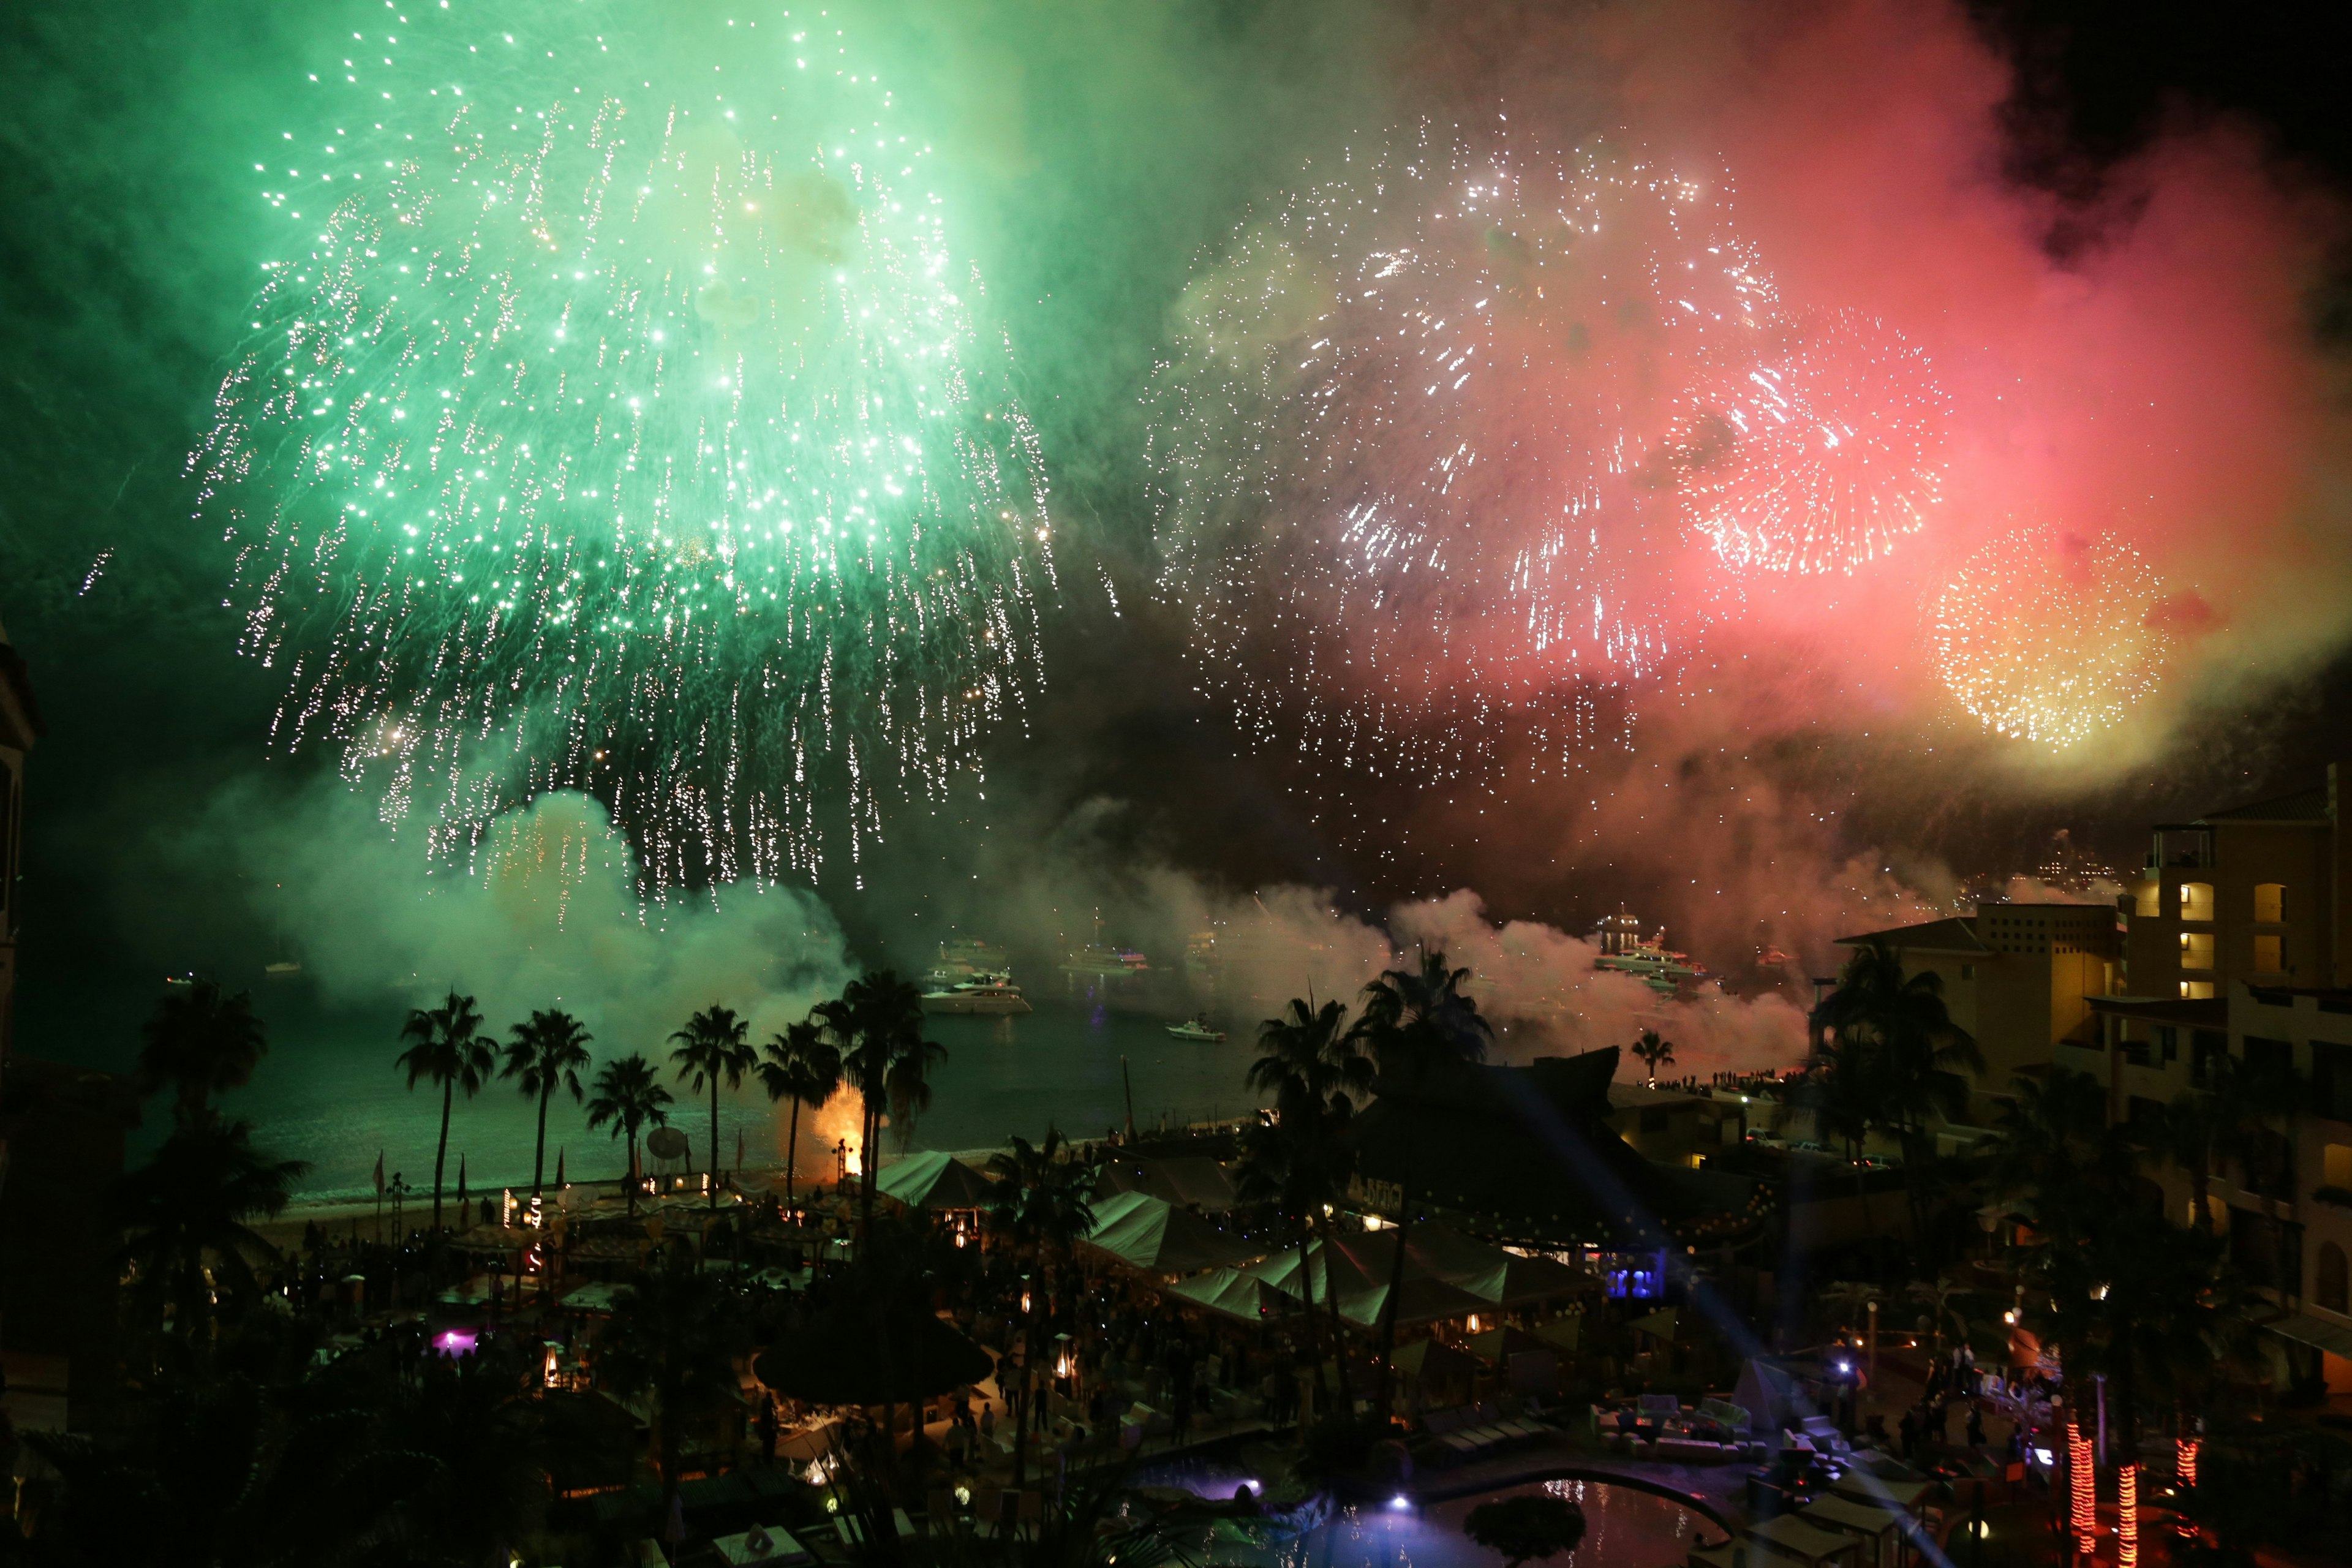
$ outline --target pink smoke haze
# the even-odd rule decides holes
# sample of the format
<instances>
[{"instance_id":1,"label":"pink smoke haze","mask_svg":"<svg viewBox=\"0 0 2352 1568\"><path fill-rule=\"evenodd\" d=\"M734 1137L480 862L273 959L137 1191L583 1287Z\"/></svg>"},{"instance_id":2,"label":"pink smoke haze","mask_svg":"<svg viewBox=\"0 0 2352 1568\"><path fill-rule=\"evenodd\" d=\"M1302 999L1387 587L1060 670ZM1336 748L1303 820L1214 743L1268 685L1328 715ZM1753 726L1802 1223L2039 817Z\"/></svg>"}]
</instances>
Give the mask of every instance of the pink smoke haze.
<instances>
[{"instance_id":1,"label":"pink smoke haze","mask_svg":"<svg viewBox=\"0 0 2352 1568\"><path fill-rule=\"evenodd\" d=\"M2341 644L2348 611L2347 531L2329 511L2342 477L2331 454L2344 449L2334 374L2316 355L2305 311L2324 246L2341 231L2341 214L2231 124L2181 127L2111 176L2095 206L2076 210L2007 178L2000 113L2010 75L1954 8L1854 4L1767 9L1698 4L1652 8L1609 39L1628 132L1688 156L1720 156L1737 183L1738 220L1793 306L1844 306L1878 317L1925 350L1951 400L1952 443L1945 500L1928 528L1845 583L1750 576L1748 612L1712 629L1718 653L1796 649L1846 685L1843 721L1895 716L1926 733L1954 715L1933 670L1919 607L1969 555L2007 530L2039 521L2081 537L2114 533L2146 556L2168 591L2158 602L2128 607L2177 634L2171 668L2143 711L2162 720L2224 685L2289 678ZM2160 748L2165 726L2137 723L2095 749L2103 769ZM2044 242L2054 231L2078 237L2060 259ZM1769 725L1770 692L1753 717Z\"/></svg>"}]
</instances>

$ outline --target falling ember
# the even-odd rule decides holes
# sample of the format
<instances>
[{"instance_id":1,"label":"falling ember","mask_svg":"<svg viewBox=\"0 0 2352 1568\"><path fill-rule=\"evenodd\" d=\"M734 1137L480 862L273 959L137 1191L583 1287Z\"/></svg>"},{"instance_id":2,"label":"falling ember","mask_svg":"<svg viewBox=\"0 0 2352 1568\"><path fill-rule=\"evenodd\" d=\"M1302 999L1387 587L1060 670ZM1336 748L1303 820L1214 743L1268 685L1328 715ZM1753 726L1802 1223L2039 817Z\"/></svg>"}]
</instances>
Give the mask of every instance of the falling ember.
<instances>
[{"instance_id":1,"label":"falling ember","mask_svg":"<svg viewBox=\"0 0 2352 1568\"><path fill-rule=\"evenodd\" d=\"M1202 689L1234 707L1243 733L1332 763L1434 784L1482 770L1505 744L1536 735L1584 750L1601 738L1591 689L1647 678L1665 667L1689 613L1660 574L1681 544L1665 453L1677 378L1755 351L1776 300L1771 283L1732 226L1724 178L1696 182L1611 144L1549 149L1499 117L1488 124L1402 134L1351 153L1345 177L1300 191L1245 223L1189 287L1152 396L1149 453L1162 493L1160 596L1183 613Z\"/></svg>"},{"instance_id":2,"label":"falling ember","mask_svg":"<svg viewBox=\"0 0 2352 1568\"><path fill-rule=\"evenodd\" d=\"M2164 620L2160 584L2153 568L2134 548L2108 534L2087 540L2053 528L2021 528L1975 554L1944 589L1934 605L1935 664L1939 677L1965 710L1996 734L2062 749L2078 744L2116 725L2158 687L2177 639Z\"/></svg>"},{"instance_id":3,"label":"falling ember","mask_svg":"<svg viewBox=\"0 0 2352 1568\"><path fill-rule=\"evenodd\" d=\"M381 783L387 821L423 817L439 851L468 851L498 815L552 789L599 797L635 840L646 883L816 878L836 832L855 859L895 793L942 795L989 729L1021 715L1037 684L1037 599L1054 582L1043 461L1001 340L971 319L981 286L950 246L922 139L900 132L898 96L866 71L809 71L781 15L767 28L597 0L506 8L490 32L434 12L292 99L287 168L262 171L258 198L289 222L196 456L202 515L231 540L244 651L286 672L276 743L339 749L346 776ZM821 791L847 808L820 818Z\"/></svg>"}]
</instances>

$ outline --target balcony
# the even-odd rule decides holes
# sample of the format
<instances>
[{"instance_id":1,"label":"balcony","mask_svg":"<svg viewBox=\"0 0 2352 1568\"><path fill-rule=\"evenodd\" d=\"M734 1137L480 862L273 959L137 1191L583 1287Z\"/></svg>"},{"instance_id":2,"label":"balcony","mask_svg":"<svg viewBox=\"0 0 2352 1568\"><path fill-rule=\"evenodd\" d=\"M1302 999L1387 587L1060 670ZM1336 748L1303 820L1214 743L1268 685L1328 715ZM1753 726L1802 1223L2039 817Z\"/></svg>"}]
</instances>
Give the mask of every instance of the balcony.
<instances>
[{"instance_id":1,"label":"balcony","mask_svg":"<svg viewBox=\"0 0 2352 1568\"><path fill-rule=\"evenodd\" d=\"M2150 870L2168 868L2203 869L2211 868L2214 865L2212 830L2202 825L2159 825L2155 828L2147 866Z\"/></svg>"}]
</instances>

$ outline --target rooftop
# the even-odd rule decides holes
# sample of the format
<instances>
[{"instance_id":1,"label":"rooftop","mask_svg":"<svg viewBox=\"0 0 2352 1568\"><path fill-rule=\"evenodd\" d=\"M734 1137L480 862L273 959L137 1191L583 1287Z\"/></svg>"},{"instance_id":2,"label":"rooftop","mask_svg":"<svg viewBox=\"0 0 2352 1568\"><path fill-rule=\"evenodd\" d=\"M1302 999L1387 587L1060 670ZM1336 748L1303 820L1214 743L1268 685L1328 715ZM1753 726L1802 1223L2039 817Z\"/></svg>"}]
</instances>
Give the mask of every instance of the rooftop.
<instances>
[{"instance_id":1,"label":"rooftop","mask_svg":"<svg viewBox=\"0 0 2352 1568\"><path fill-rule=\"evenodd\" d=\"M1949 917L1937 921L1837 939L1837 945L1857 947L1877 942L1892 949L1906 949L1989 956L1993 951L1978 937L1972 917Z\"/></svg>"},{"instance_id":2,"label":"rooftop","mask_svg":"<svg viewBox=\"0 0 2352 1568\"><path fill-rule=\"evenodd\" d=\"M2328 790L2323 785L2289 795L2207 813L2199 821L2205 823L2260 822L2281 823L2323 823L2330 821Z\"/></svg>"}]
</instances>

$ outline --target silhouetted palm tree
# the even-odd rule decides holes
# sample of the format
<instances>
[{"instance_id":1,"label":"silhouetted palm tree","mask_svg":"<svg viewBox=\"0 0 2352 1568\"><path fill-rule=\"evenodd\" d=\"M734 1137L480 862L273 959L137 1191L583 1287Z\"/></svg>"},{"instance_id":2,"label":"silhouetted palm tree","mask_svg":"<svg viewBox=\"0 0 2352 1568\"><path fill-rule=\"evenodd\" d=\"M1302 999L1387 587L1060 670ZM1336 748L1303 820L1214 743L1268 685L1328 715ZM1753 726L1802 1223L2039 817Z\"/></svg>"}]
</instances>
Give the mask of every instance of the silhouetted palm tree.
<instances>
[{"instance_id":1,"label":"silhouetted palm tree","mask_svg":"<svg viewBox=\"0 0 2352 1568\"><path fill-rule=\"evenodd\" d=\"M1348 1026L1345 1005L1334 999L1318 1006L1309 999L1293 998L1277 1016L1261 1021L1258 1033L1259 1054L1246 1072L1248 1086L1273 1097L1278 1113L1293 1105L1325 1105L1338 1100L1350 1108L1371 1089L1375 1064L1363 1054L1361 1038Z\"/></svg>"},{"instance_id":2,"label":"silhouetted palm tree","mask_svg":"<svg viewBox=\"0 0 2352 1568\"><path fill-rule=\"evenodd\" d=\"M745 1073L756 1064L756 1053L747 1042L748 1025L730 1008L715 1005L692 1016L685 1027L669 1037L677 1044L670 1058L677 1068L677 1078L699 1092L708 1087L710 1120L709 1206L716 1210L720 1183L718 1100L722 1078L730 1089L740 1088Z\"/></svg>"},{"instance_id":3,"label":"silhouetted palm tree","mask_svg":"<svg viewBox=\"0 0 2352 1568\"><path fill-rule=\"evenodd\" d=\"M2104 1378L2103 1420L2111 1427L2110 1448L2125 1465L2137 1464L2143 1413L2195 1405L2231 1371L2253 1364L2251 1298L2227 1266L2220 1239L2179 1226L2139 1203L2119 1202L2080 1209L2070 1235L2042 1235L2029 1261L2028 1322L2063 1356L2069 1380Z\"/></svg>"},{"instance_id":4,"label":"silhouetted palm tree","mask_svg":"<svg viewBox=\"0 0 2352 1568\"><path fill-rule=\"evenodd\" d=\"M1658 1069L1662 1066L1675 1065L1674 1043L1664 1039L1654 1030L1644 1029L1630 1049L1632 1054L1644 1064L1648 1086L1654 1089Z\"/></svg>"},{"instance_id":5,"label":"silhouetted palm tree","mask_svg":"<svg viewBox=\"0 0 2352 1568\"><path fill-rule=\"evenodd\" d=\"M541 1191L546 1117L550 1099L559 1088L566 1089L577 1104L584 1099L581 1072L593 1064L585 1045L593 1038L579 1021L564 1011L535 1011L528 1022L512 1026L501 1077L518 1079L521 1094L537 1100L537 1123L532 1188L535 1196Z\"/></svg>"},{"instance_id":6,"label":"silhouetted palm tree","mask_svg":"<svg viewBox=\"0 0 2352 1568\"><path fill-rule=\"evenodd\" d=\"M1362 1015L1351 1033L1378 1064L1382 1078L1416 1085L1450 1066L1483 1061L1493 1037L1492 1025L1461 987L1473 976L1469 968L1449 969L1444 952L1424 952L1417 970L1389 970L1365 988ZM1418 1140L1409 1137L1389 1287L1381 1315L1382 1396L1384 1411L1392 1394L1391 1361L1413 1201L1421 1182Z\"/></svg>"},{"instance_id":7,"label":"silhouetted palm tree","mask_svg":"<svg viewBox=\"0 0 2352 1568\"><path fill-rule=\"evenodd\" d=\"M2107 1090L2091 1075L2054 1066L2039 1076L2021 1076L2011 1081L2011 1102L1979 1147L1992 1154L1990 1184L1993 1194L2043 1236L2063 1239L2088 1234L2102 1211L2131 1202L2137 1160L2123 1130L2107 1125Z\"/></svg>"},{"instance_id":8,"label":"silhouetted palm tree","mask_svg":"<svg viewBox=\"0 0 2352 1568\"><path fill-rule=\"evenodd\" d=\"M433 1230L436 1236L441 1228L442 1191L449 1123L455 1092L461 1088L469 1099L477 1094L494 1070L496 1043L481 1034L483 1020L473 997L460 995L452 990L439 1008L413 1009L401 1035L414 1043L396 1058L396 1066L405 1069L412 1091L422 1081L430 1080L444 1090L433 1189Z\"/></svg>"},{"instance_id":9,"label":"silhouetted palm tree","mask_svg":"<svg viewBox=\"0 0 2352 1568\"><path fill-rule=\"evenodd\" d=\"M115 1193L117 1214L125 1232L121 1258L136 1268L132 1297L143 1304L149 1324L159 1322L165 1304L173 1308L173 1332L194 1358L205 1356L215 1299L233 1307L249 1303L261 1293L254 1264L277 1258L276 1251L247 1222L278 1215L289 1201L292 1184L310 1169L302 1161L273 1161L250 1147L248 1126L207 1118L175 1128L149 1162L123 1177Z\"/></svg>"},{"instance_id":10,"label":"silhouetted palm tree","mask_svg":"<svg viewBox=\"0 0 2352 1568\"><path fill-rule=\"evenodd\" d=\"M610 1124L614 1137L625 1140L628 1158L626 1187L628 1212L633 1216L638 1188L638 1142L641 1131L647 1126L666 1125L672 1096L657 1080L653 1065L640 1053L608 1061L595 1078L587 1107L587 1125L591 1130Z\"/></svg>"},{"instance_id":11,"label":"silhouetted palm tree","mask_svg":"<svg viewBox=\"0 0 2352 1568\"><path fill-rule=\"evenodd\" d=\"M1841 973L1837 987L1815 1010L1815 1026L1822 1037L1841 1046L1859 1046L1869 1098L1866 1123L1894 1135L1904 1150L1903 1173L1915 1239L1926 1241L1920 1179L1935 1156L1934 1143L1927 1130L1929 1117L1939 1115L1951 1123L1964 1120L1969 1086L1962 1072L1983 1073L1986 1063L1972 1037L1952 1021L1942 994L1942 977L1929 969L1906 976L1901 953L1875 939L1855 949Z\"/></svg>"},{"instance_id":12,"label":"silhouetted palm tree","mask_svg":"<svg viewBox=\"0 0 2352 1568\"><path fill-rule=\"evenodd\" d=\"M1044 1142L1036 1146L1016 1134L1007 1149L991 1156L988 1168L997 1179L991 1193L987 1221L991 1230L1044 1264L1057 1261L1066 1268L1074 1258L1076 1245L1093 1229L1092 1195L1098 1168L1066 1158L1065 1140L1051 1127ZM1046 1271L1040 1267L1038 1289L1031 1291L1024 1315L1031 1357L1037 1356L1036 1313L1046 1293ZM1024 1472L1028 1420L1016 1424L1013 1467L1016 1485Z\"/></svg>"},{"instance_id":13,"label":"silhouetted palm tree","mask_svg":"<svg viewBox=\"0 0 2352 1568\"><path fill-rule=\"evenodd\" d=\"M209 1096L246 1084L268 1049L263 1021L254 1014L249 993L227 994L211 978L198 978L184 986L169 987L142 1028L142 1045L136 1067L136 1082L142 1097L168 1085L174 1092L173 1117L182 1123L202 1120L207 1114Z\"/></svg>"},{"instance_id":14,"label":"silhouetted palm tree","mask_svg":"<svg viewBox=\"0 0 2352 1568\"><path fill-rule=\"evenodd\" d=\"M697 1417L730 1407L740 1396L733 1359L751 1347L749 1319L740 1298L716 1275L697 1273L681 1259L667 1253L616 1293L610 1322L597 1342L594 1374L599 1386L621 1394L650 1398L654 1409L663 1488L661 1518L671 1518L679 1485L684 1427Z\"/></svg>"},{"instance_id":15,"label":"silhouetted palm tree","mask_svg":"<svg viewBox=\"0 0 2352 1568\"><path fill-rule=\"evenodd\" d=\"M894 1097L914 1110L929 1106L928 1068L946 1058L945 1048L924 1037L925 1022L919 988L886 970L867 972L846 986L841 998L820 1005L811 1016L824 1026L840 1054L844 1078L859 1092L862 1103L860 1157L860 1230L870 1228L882 1120Z\"/></svg>"},{"instance_id":16,"label":"silhouetted palm tree","mask_svg":"<svg viewBox=\"0 0 2352 1568\"><path fill-rule=\"evenodd\" d=\"M823 1106L837 1089L843 1077L840 1052L825 1039L823 1026L812 1020L790 1026L761 1047L764 1058L756 1068L771 1100L790 1100L785 1203L788 1208L793 1204L799 1109L803 1105Z\"/></svg>"}]
</instances>

